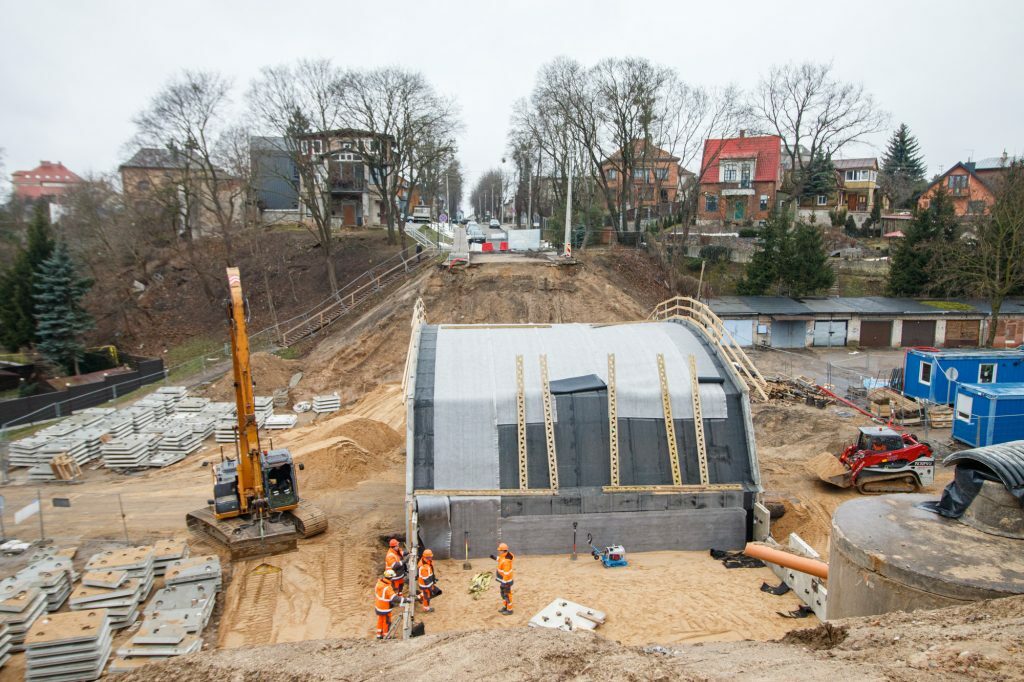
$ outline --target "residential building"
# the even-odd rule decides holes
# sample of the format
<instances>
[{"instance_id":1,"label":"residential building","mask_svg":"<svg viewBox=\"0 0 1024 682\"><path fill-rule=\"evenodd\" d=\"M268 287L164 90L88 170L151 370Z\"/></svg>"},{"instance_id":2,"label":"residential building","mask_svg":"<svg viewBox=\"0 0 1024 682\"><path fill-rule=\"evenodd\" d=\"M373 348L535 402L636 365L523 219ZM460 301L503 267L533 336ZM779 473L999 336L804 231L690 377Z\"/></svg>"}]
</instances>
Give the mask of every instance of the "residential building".
<instances>
[{"instance_id":1,"label":"residential building","mask_svg":"<svg viewBox=\"0 0 1024 682\"><path fill-rule=\"evenodd\" d=\"M738 138L710 139L705 142L700 174L697 222L701 225L752 224L767 220L777 205L777 197L783 177L782 161L782 139L778 136L748 136L742 130Z\"/></svg>"},{"instance_id":2,"label":"residential building","mask_svg":"<svg viewBox=\"0 0 1024 682\"><path fill-rule=\"evenodd\" d=\"M128 199L135 202L151 201L174 206L177 214L176 228L181 235L189 233L194 237L211 234L223 229L222 222L237 226L243 223L246 200L244 183L224 169L216 169L216 178L206 178L202 160L177 150L145 147L137 150L129 160L119 166L123 193ZM216 193L210 191L215 185Z\"/></svg>"},{"instance_id":3,"label":"residential building","mask_svg":"<svg viewBox=\"0 0 1024 682\"><path fill-rule=\"evenodd\" d=\"M299 174L292 151L288 147L287 139L279 137L251 137L250 142L250 158L253 187L258 209L262 212L283 212L290 213L298 210L300 201L299 196Z\"/></svg>"},{"instance_id":4,"label":"residential building","mask_svg":"<svg viewBox=\"0 0 1024 682\"><path fill-rule=\"evenodd\" d=\"M918 206L923 209L929 207L931 199L941 186L953 200L954 209L958 217L967 218L983 214L994 204L997 184L1009 164L1020 161L1018 157L1009 157L1005 154L1001 157L991 157L977 161L959 162L932 182L918 200Z\"/></svg>"},{"instance_id":5,"label":"residential building","mask_svg":"<svg viewBox=\"0 0 1024 682\"><path fill-rule=\"evenodd\" d=\"M364 153L379 154L380 145L387 144L388 137L357 129L338 129L299 136L300 153L322 169L320 175L327 183L328 210L334 225L347 227L366 226L379 226L385 224L384 200L380 182L364 157ZM301 188L305 179L300 177L300 194L304 194ZM306 209L300 205L300 213Z\"/></svg>"},{"instance_id":6,"label":"residential building","mask_svg":"<svg viewBox=\"0 0 1024 682\"><path fill-rule=\"evenodd\" d=\"M876 157L851 159L833 159L832 163L835 170L835 190L827 194L820 194L803 197L799 203L799 213L801 218L806 219L813 215L816 223L829 225L829 212L844 210L855 219L858 227L862 226L869 218L876 201L881 201L883 210L888 207L888 201L879 191L878 177L879 165Z\"/></svg>"},{"instance_id":7,"label":"residential building","mask_svg":"<svg viewBox=\"0 0 1024 682\"><path fill-rule=\"evenodd\" d=\"M82 182L81 178L67 168L59 161L55 163L43 160L32 170L12 172L13 196L23 199L32 200L47 197L58 197L66 193Z\"/></svg>"},{"instance_id":8,"label":"residential building","mask_svg":"<svg viewBox=\"0 0 1024 682\"><path fill-rule=\"evenodd\" d=\"M679 164L680 159L669 152L651 144L647 144L642 140L635 140L632 144L632 165L631 178L623 179L624 163L622 149L617 151L602 163L609 190L617 196L621 195L624 182L628 187L629 198L622 210L630 211L635 208L650 209L652 213L660 215L662 207L666 208L677 201L687 173Z\"/></svg>"}]
</instances>

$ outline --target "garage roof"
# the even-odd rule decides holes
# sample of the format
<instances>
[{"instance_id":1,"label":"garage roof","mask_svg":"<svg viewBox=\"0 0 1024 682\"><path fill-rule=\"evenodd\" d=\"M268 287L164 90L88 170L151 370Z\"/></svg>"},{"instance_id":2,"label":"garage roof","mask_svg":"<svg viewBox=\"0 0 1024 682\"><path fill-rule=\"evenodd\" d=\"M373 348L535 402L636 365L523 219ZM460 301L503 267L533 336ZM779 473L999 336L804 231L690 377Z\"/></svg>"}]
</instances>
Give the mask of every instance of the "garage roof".
<instances>
[{"instance_id":1,"label":"garage roof","mask_svg":"<svg viewBox=\"0 0 1024 682\"><path fill-rule=\"evenodd\" d=\"M939 318L950 316L982 318L990 314L990 305L976 300L922 301L906 298L872 297L838 297L797 299L778 296L727 296L711 300L708 304L718 316L724 318L751 317L759 315L782 316L857 315L902 316L910 315ZM1006 301L1001 309L1004 314L1024 315L1024 301Z\"/></svg>"}]
</instances>

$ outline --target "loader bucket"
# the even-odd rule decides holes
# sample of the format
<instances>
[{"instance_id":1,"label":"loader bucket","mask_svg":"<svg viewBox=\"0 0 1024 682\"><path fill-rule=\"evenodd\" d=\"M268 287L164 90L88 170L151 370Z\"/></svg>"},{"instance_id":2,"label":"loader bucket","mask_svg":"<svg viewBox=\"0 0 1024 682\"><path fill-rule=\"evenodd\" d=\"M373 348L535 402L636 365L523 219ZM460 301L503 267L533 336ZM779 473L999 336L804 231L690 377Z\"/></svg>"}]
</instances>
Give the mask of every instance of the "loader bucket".
<instances>
[{"instance_id":1,"label":"loader bucket","mask_svg":"<svg viewBox=\"0 0 1024 682\"><path fill-rule=\"evenodd\" d=\"M805 468L808 473L830 484L843 488L850 487L852 483L851 471L832 453L824 452L805 462Z\"/></svg>"}]
</instances>

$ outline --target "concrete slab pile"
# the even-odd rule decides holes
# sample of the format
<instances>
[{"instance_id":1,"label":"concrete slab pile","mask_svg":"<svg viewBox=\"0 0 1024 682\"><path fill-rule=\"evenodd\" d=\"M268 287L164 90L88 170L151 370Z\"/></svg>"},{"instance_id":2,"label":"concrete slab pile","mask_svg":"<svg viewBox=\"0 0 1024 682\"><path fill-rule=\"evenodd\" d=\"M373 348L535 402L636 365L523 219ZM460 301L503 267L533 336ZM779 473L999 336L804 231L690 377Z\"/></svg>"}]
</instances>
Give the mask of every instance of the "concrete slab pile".
<instances>
[{"instance_id":1,"label":"concrete slab pile","mask_svg":"<svg viewBox=\"0 0 1024 682\"><path fill-rule=\"evenodd\" d=\"M147 467L150 459L156 452L157 438L150 434L133 434L126 436L109 440L100 447L105 467L113 469L131 469Z\"/></svg>"},{"instance_id":2,"label":"concrete slab pile","mask_svg":"<svg viewBox=\"0 0 1024 682\"><path fill-rule=\"evenodd\" d=\"M143 624L139 631L122 646L117 649L117 657L112 661L110 672L115 673L128 672L146 663L195 652L201 650L203 641L199 636L187 634L183 627L155 622Z\"/></svg>"},{"instance_id":3,"label":"concrete slab pile","mask_svg":"<svg viewBox=\"0 0 1024 682\"><path fill-rule=\"evenodd\" d=\"M269 418L265 424L265 428L269 430L285 430L294 427L297 422L297 416L293 414L284 414L282 415L274 415Z\"/></svg>"},{"instance_id":4,"label":"concrete slab pile","mask_svg":"<svg viewBox=\"0 0 1024 682\"><path fill-rule=\"evenodd\" d=\"M335 412L341 409L340 398L336 392L332 394L321 396L315 396L313 402L313 412L318 414Z\"/></svg>"},{"instance_id":5,"label":"concrete slab pile","mask_svg":"<svg viewBox=\"0 0 1024 682\"><path fill-rule=\"evenodd\" d=\"M179 401L175 407L175 412L180 413L199 413L205 409L209 402L206 398L196 397L186 397Z\"/></svg>"},{"instance_id":6,"label":"concrete slab pile","mask_svg":"<svg viewBox=\"0 0 1024 682\"><path fill-rule=\"evenodd\" d=\"M10 444L9 451L9 465L12 467L32 467L39 464L41 458L40 451L48 444L49 439L43 436L34 436L14 441Z\"/></svg>"},{"instance_id":7,"label":"concrete slab pile","mask_svg":"<svg viewBox=\"0 0 1024 682\"><path fill-rule=\"evenodd\" d=\"M69 602L70 609L74 611L96 609L106 609L112 629L121 629L134 624L139 615L140 594L144 584L139 580L127 578L127 571L109 571L104 573L108 576L107 581L109 586L96 586L97 580L93 580L91 585L82 584L72 592ZM87 573L86 576L95 576L95 573ZM119 576L119 580L115 580L112 576Z\"/></svg>"},{"instance_id":8,"label":"concrete slab pile","mask_svg":"<svg viewBox=\"0 0 1024 682\"><path fill-rule=\"evenodd\" d=\"M137 407L149 408L152 411L154 419L161 419L167 416L171 411L172 405L166 400L156 399L154 395L140 400L133 404Z\"/></svg>"},{"instance_id":9,"label":"concrete slab pile","mask_svg":"<svg viewBox=\"0 0 1024 682\"><path fill-rule=\"evenodd\" d=\"M164 432L157 448L157 453L150 461L150 466L162 467L182 460L188 455L202 447L202 442L188 425L170 426Z\"/></svg>"},{"instance_id":10,"label":"concrete slab pile","mask_svg":"<svg viewBox=\"0 0 1024 682\"><path fill-rule=\"evenodd\" d=\"M214 608L217 590L216 581L192 582L158 589L144 610L144 618L147 623L159 621L165 624L172 624L180 626L187 632L193 634L200 633L208 622Z\"/></svg>"},{"instance_id":11,"label":"concrete slab pile","mask_svg":"<svg viewBox=\"0 0 1024 682\"><path fill-rule=\"evenodd\" d=\"M167 563L164 578L165 585L172 586L198 582L206 583L211 582L216 590L221 589L221 566L219 557L215 555L204 555L206 556L189 557L173 560Z\"/></svg>"},{"instance_id":12,"label":"concrete slab pile","mask_svg":"<svg viewBox=\"0 0 1024 682\"><path fill-rule=\"evenodd\" d=\"M89 415L94 416L107 417L117 412L117 408L109 407L89 407L79 411L75 414L82 415Z\"/></svg>"},{"instance_id":13,"label":"concrete slab pile","mask_svg":"<svg viewBox=\"0 0 1024 682\"><path fill-rule=\"evenodd\" d=\"M189 557L189 548L187 542L183 540L170 540L158 542L154 546L155 557L154 560L154 572L156 576L164 576L168 567L172 563Z\"/></svg>"},{"instance_id":14,"label":"concrete slab pile","mask_svg":"<svg viewBox=\"0 0 1024 682\"><path fill-rule=\"evenodd\" d=\"M236 435L237 422L235 417L223 417L217 421L214 432L215 438L215 442L220 443L233 443L237 440Z\"/></svg>"},{"instance_id":15,"label":"concrete slab pile","mask_svg":"<svg viewBox=\"0 0 1024 682\"><path fill-rule=\"evenodd\" d=\"M103 419L103 427L111 437L120 438L128 435L134 432L133 422L131 416L119 411Z\"/></svg>"},{"instance_id":16,"label":"concrete slab pile","mask_svg":"<svg viewBox=\"0 0 1024 682\"><path fill-rule=\"evenodd\" d=\"M21 651L26 634L29 629L39 617L45 614L46 606L46 596L39 588L31 587L23 582L16 584L0 585L0 624L6 627L11 638L11 646L13 651Z\"/></svg>"},{"instance_id":17,"label":"concrete slab pile","mask_svg":"<svg viewBox=\"0 0 1024 682\"><path fill-rule=\"evenodd\" d=\"M4 666L10 658L12 654L12 636L10 632L10 628L5 624L0 624L0 669Z\"/></svg>"},{"instance_id":18,"label":"concrete slab pile","mask_svg":"<svg viewBox=\"0 0 1024 682\"><path fill-rule=\"evenodd\" d=\"M145 601L149 596L153 586L155 551L152 546L142 546L118 550L114 550L100 553L92 556L85 565L86 571L95 572L120 570L127 572L129 578L138 579L141 583L139 602Z\"/></svg>"},{"instance_id":19,"label":"concrete slab pile","mask_svg":"<svg viewBox=\"0 0 1024 682\"><path fill-rule=\"evenodd\" d=\"M164 386L157 389L154 395L161 396L168 396L172 401L176 403L188 396L187 387L181 386Z\"/></svg>"},{"instance_id":20,"label":"concrete slab pile","mask_svg":"<svg viewBox=\"0 0 1024 682\"><path fill-rule=\"evenodd\" d=\"M156 418L153 409L136 403L136 404L122 410L121 413L131 418L133 431L136 433L140 433L144 427L150 423Z\"/></svg>"},{"instance_id":21,"label":"concrete slab pile","mask_svg":"<svg viewBox=\"0 0 1024 682\"><path fill-rule=\"evenodd\" d=\"M273 415L274 406L272 397L268 396L255 396L254 402L257 424L261 429L267 420Z\"/></svg>"},{"instance_id":22,"label":"concrete slab pile","mask_svg":"<svg viewBox=\"0 0 1024 682\"><path fill-rule=\"evenodd\" d=\"M111 653L112 631L106 611L102 609L50 614L36 621L26 637L25 657L26 667L25 679L29 681L64 682L91 681L100 677Z\"/></svg>"}]
</instances>

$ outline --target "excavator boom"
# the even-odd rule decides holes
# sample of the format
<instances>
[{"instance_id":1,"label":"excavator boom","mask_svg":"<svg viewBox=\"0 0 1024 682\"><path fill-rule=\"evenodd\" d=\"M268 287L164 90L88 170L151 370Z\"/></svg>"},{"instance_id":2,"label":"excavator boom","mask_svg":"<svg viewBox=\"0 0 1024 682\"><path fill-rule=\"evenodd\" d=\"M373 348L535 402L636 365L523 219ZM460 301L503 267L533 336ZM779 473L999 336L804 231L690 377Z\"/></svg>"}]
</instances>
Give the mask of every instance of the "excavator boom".
<instances>
[{"instance_id":1,"label":"excavator boom","mask_svg":"<svg viewBox=\"0 0 1024 682\"><path fill-rule=\"evenodd\" d=\"M250 352L246 326L246 309L238 268L227 268L230 296L228 311L236 405L238 441L238 473L239 514L247 513L253 501L263 498L263 488L260 474L258 426L255 411L254 386L251 371Z\"/></svg>"}]
</instances>

